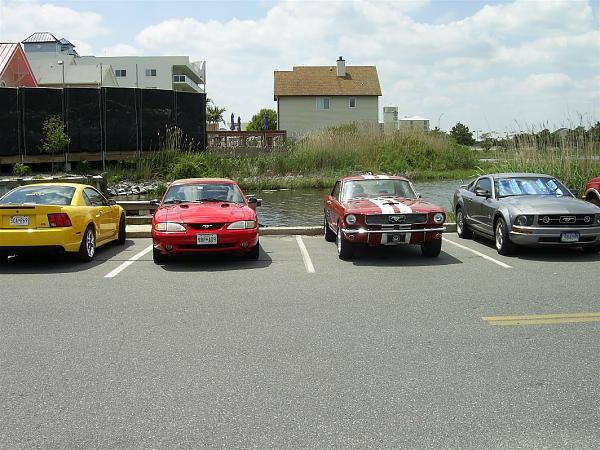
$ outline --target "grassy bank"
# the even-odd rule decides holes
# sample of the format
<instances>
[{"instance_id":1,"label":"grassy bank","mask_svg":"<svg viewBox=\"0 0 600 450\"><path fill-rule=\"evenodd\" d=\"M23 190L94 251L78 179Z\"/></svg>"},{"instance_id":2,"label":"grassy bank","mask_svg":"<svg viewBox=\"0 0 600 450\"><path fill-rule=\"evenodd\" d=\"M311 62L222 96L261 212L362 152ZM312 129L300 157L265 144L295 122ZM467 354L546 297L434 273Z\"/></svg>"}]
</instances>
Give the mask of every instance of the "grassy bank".
<instances>
[{"instance_id":1,"label":"grassy bank","mask_svg":"<svg viewBox=\"0 0 600 450\"><path fill-rule=\"evenodd\" d=\"M352 126L341 126L311 135L291 145L287 152L249 157L222 157L209 152L196 153L182 147L176 138L168 140L164 148L143 160L135 162L122 162L109 168L110 181L160 179L165 181L189 177L226 177L238 180L243 188L260 189L328 187L340 176L365 172L399 174L417 180L468 178L475 174L477 158L467 147L456 144L447 135L440 133L407 133L388 135L361 132Z\"/></svg>"}]
</instances>

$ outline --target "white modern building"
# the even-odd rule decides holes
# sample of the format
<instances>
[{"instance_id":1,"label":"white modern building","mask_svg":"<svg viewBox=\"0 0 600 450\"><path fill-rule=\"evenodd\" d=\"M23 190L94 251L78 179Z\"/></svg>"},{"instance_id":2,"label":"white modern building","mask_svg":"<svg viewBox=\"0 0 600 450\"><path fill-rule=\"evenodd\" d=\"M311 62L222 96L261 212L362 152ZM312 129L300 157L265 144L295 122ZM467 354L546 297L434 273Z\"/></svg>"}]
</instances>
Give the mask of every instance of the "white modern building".
<instances>
[{"instance_id":1,"label":"white modern building","mask_svg":"<svg viewBox=\"0 0 600 450\"><path fill-rule=\"evenodd\" d=\"M31 35L23 41L23 47L40 86L66 86L89 87L107 86L112 87L132 87L161 89L203 93L205 89L205 61L190 62L188 56L129 56L113 57L79 56L72 43L65 39L58 39L48 32L39 32Z\"/></svg>"},{"instance_id":2,"label":"white modern building","mask_svg":"<svg viewBox=\"0 0 600 450\"><path fill-rule=\"evenodd\" d=\"M429 131L430 127L429 126L429 119L424 118L419 116L413 116L411 117L405 117L398 120L398 128L400 131L407 130L425 131Z\"/></svg>"}]
</instances>

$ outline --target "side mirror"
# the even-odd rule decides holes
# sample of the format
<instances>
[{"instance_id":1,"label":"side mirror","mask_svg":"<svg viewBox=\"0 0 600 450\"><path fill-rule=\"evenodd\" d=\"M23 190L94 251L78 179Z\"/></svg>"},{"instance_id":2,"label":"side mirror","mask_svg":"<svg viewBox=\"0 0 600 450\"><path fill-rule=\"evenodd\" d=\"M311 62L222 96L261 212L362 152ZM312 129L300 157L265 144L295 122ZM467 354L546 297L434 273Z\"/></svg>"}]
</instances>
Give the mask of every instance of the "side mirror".
<instances>
[{"instance_id":1,"label":"side mirror","mask_svg":"<svg viewBox=\"0 0 600 450\"><path fill-rule=\"evenodd\" d=\"M422 194L417 192L416 194L416 198L419 199L423 198L422 197Z\"/></svg>"},{"instance_id":2,"label":"side mirror","mask_svg":"<svg viewBox=\"0 0 600 450\"><path fill-rule=\"evenodd\" d=\"M154 206L159 207L160 205L160 200L158 199L152 199L154 200L150 200L149 204L152 206Z\"/></svg>"},{"instance_id":3,"label":"side mirror","mask_svg":"<svg viewBox=\"0 0 600 450\"><path fill-rule=\"evenodd\" d=\"M107 202L108 206L112 206L116 205L116 201L113 199L109 199Z\"/></svg>"},{"instance_id":4,"label":"side mirror","mask_svg":"<svg viewBox=\"0 0 600 450\"><path fill-rule=\"evenodd\" d=\"M254 209L262 205L262 200L252 196L249 196L248 199L248 203L250 207Z\"/></svg>"},{"instance_id":5,"label":"side mirror","mask_svg":"<svg viewBox=\"0 0 600 450\"><path fill-rule=\"evenodd\" d=\"M484 197L489 198L491 197L491 193L489 191L482 189L476 189L475 194L479 197Z\"/></svg>"}]
</instances>

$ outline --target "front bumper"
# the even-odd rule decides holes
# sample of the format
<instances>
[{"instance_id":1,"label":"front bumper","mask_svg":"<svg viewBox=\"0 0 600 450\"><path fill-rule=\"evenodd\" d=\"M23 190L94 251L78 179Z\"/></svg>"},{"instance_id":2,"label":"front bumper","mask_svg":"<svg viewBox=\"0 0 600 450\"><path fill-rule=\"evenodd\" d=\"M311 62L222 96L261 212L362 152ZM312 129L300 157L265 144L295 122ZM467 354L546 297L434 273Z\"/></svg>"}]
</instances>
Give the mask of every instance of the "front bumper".
<instances>
[{"instance_id":1,"label":"front bumper","mask_svg":"<svg viewBox=\"0 0 600 450\"><path fill-rule=\"evenodd\" d=\"M154 248L165 254L190 253L215 253L238 252L249 252L258 242L258 229L249 229L245 230L216 230L209 233L203 233L190 231L179 233L173 232L167 233L152 231L153 244ZM205 245L197 245L197 234L217 234L217 244Z\"/></svg>"},{"instance_id":2,"label":"front bumper","mask_svg":"<svg viewBox=\"0 0 600 450\"><path fill-rule=\"evenodd\" d=\"M24 229L0 229L0 252L18 252L15 250L42 248L61 248L67 252L76 252L79 250L82 238L82 233L77 231L72 227L66 227L62 228L46 228Z\"/></svg>"},{"instance_id":3,"label":"front bumper","mask_svg":"<svg viewBox=\"0 0 600 450\"><path fill-rule=\"evenodd\" d=\"M600 245L600 227L578 227L574 228L560 227L544 227L522 226L514 226L509 234L510 240L514 243L519 245L530 246L558 245L565 246ZM561 242L561 237L563 233L569 233L574 232L579 233L579 240L575 242Z\"/></svg>"},{"instance_id":4,"label":"front bumper","mask_svg":"<svg viewBox=\"0 0 600 450\"><path fill-rule=\"evenodd\" d=\"M342 231L346 239L353 243L372 245L395 245L399 243L414 244L421 244L425 242L434 240L441 239L441 235L445 230L444 225L434 227L413 229L411 228L400 228L378 229L375 230L366 228L343 228ZM408 235L398 242L390 242L393 240L390 237L395 235Z\"/></svg>"}]
</instances>

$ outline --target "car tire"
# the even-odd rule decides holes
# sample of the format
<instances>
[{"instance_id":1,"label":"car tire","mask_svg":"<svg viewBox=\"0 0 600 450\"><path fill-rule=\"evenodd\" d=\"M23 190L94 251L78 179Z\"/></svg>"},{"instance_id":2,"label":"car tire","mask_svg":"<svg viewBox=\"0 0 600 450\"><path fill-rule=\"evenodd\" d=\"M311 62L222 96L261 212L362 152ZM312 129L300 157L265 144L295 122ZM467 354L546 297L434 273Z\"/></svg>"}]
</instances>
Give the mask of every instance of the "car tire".
<instances>
[{"instance_id":1,"label":"car tire","mask_svg":"<svg viewBox=\"0 0 600 450\"><path fill-rule=\"evenodd\" d=\"M582 249L584 253L589 254L595 254L600 252L600 245L594 245L590 246L582 246Z\"/></svg>"},{"instance_id":2,"label":"car tire","mask_svg":"<svg viewBox=\"0 0 600 450\"><path fill-rule=\"evenodd\" d=\"M421 249L423 256L428 257L438 257L441 251L442 245L442 239L435 239L437 240L428 241L422 244L421 245Z\"/></svg>"},{"instance_id":3,"label":"car tire","mask_svg":"<svg viewBox=\"0 0 600 450\"><path fill-rule=\"evenodd\" d=\"M244 255L246 259L252 260L256 260L259 258L260 252L260 244L258 240L257 239L257 244L248 252Z\"/></svg>"},{"instance_id":4,"label":"car tire","mask_svg":"<svg viewBox=\"0 0 600 450\"><path fill-rule=\"evenodd\" d=\"M340 259L345 260L349 259L353 256L354 252L352 243L345 239L342 234L342 227L338 225L338 229L336 237L336 244L338 255Z\"/></svg>"},{"instance_id":5,"label":"car tire","mask_svg":"<svg viewBox=\"0 0 600 450\"><path fill-rule=\"evenodd\" d=\"M507 256L515 252L514 251L514 244L510 240L506 223L504 219L501 216L497 221L494 228L495 232L494 237L495 244L498 254Z\"/></svg>"},{"instance_id":6,"label":"car tire","mask_svg":"<svg viewBox=\"0 0 600 450\"><path fill-rule=\"evenodd\" d=\"M160 252L161 251L153 247L153 262L156 264L165 263L168 259L168 255L166 255Z\"/></svg>"},{"instance_id":7,"label":"car tire","mask_svg":"<svg viewBox=\"0 0 600 450\"><path fill-rule=\"evenodd\" d=\"M336 234L332 231L327 222L327 218L325 216L324 219L324 236L326 241L329 242L335 242L336 240Z\"/></svg>"},{"instance_id":8,"label":"car tire","mask_svg":"<svg viewBox=\"0 0 600 450\"><path fill-rule=\"evenodd\" d=\"M468 239L472 238L473 234L472 230L470 229L465 220L464 214L459 206L456 210L456 231L459 238L464 239Z\"/></svg>"},{"instance_id":9,"label":"car tire","mask_svg":"<svg viewBox=\"0 0 600 450\"><path fill-rule=\"evenodd\" d=\"M125 215L121 215L121 217L119 223L117 242L120 245L124 245L126 240L126 219Z\"/></svg>"},{"instance_id":10,"label":"car tire","mask_svg":"<svg viewBox=\"0 0 600 450\"><path fill-rule=\"evenodd\" d=\"M85 262L89 262L93 260L96 252L96 236L95 231L93 225L90 224L86 229L83 236L77 256L80 261Z\"/></svg>"}]
</instances>

